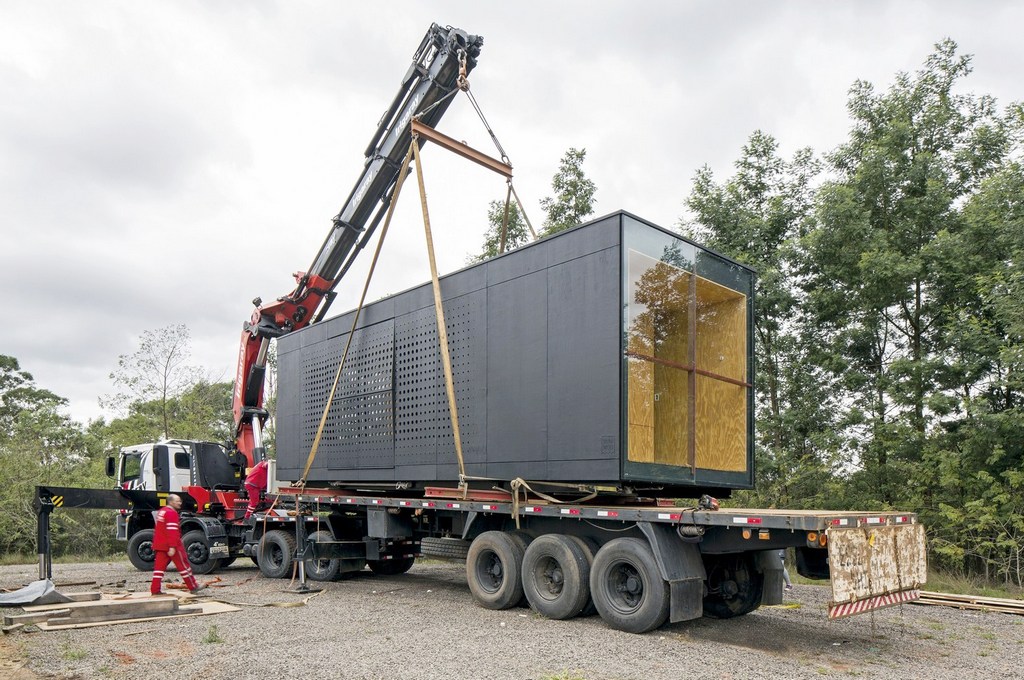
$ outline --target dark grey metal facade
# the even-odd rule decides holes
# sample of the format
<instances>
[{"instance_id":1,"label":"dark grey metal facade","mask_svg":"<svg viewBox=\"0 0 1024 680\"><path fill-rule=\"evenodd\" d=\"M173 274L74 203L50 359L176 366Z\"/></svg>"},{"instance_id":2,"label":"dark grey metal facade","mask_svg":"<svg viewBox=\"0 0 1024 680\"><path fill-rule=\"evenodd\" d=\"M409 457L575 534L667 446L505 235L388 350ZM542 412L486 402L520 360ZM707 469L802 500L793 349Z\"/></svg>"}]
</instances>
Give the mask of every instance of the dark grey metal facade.
<instances>
[{"instance_id":1,"label":"dark grey metal facade","mask_svg":"<svg viewBox=\"0 0 1024 680\"><path fill-rule=\"evenodd\" d=\"M623 476L622 378L623 362L621 268L622 220L629 214L616 213L444 277L441 283L467 475L507 480L621 483ZM438 340L432 291L429 283L364 307L308 482L408 482L422 484L459 480ZM282 337L278 342L279 382L276 444L280 479L297 479L305 465L352 323L353 311ZM676 480L666 480L688 485L698 483L687 468Z\"/></svg>"}]
</instances>

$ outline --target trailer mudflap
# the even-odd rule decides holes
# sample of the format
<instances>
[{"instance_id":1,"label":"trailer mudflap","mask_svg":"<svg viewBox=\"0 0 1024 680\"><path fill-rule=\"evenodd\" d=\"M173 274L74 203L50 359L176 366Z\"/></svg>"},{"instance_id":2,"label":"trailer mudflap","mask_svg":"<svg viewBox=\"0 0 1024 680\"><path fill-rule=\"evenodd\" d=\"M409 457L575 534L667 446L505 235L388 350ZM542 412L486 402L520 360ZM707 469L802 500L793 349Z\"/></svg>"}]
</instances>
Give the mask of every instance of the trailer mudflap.
<instances>
[{"instance_id":1,"label":"trailer mudflap","mask_svg":"<svg viewBox=\"0 0 1024 680\"><path fill-rule=\"evenodd\" d=\"M829 604L828 619L835 619L912 601L920 597L920 587L926 582L927 568L925 530L922 524L914 524L888 526L862 526L855 528L831 528L827 530L828 555L833 598Z\"/></svg>"}]
</instances>

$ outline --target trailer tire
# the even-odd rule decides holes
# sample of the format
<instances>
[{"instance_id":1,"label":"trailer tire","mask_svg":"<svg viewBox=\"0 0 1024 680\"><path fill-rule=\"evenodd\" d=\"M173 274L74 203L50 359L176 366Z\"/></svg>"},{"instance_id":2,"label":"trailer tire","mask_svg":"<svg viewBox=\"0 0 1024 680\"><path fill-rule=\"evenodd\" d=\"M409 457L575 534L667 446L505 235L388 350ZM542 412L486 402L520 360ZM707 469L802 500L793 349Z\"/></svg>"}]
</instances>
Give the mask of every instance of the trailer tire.
<instances>
[{"instance_id":1,"label":"trailer tire","mask_svg":"<svg viewBox=\"0 0 1024 680\"><path fill-rule=\"evenodd\" d=\"M753 556L748 553L737 553L705 558L709 593L703 600L703 615L709 618L726 619L745 615L755 610L760 606L764 587L764 574L756 570Z\"/></svg>"},{"instance_id":2,"label":"trailer tire","mask_svg":"<svg viewBox=\"0 0 1024 680\"><path fill-rule=\"evenodd\" d=\"M523 588L527 599L535 612L549 619L562 620L573 618L582 612L590 599L589 583L590 561L582 545L569 536L557 534L546 534L535 539L531 542L524 555L522 573Z\"/></svg>"},{"instance_id":3,"label":"trailer tire","mask_svg":"<svg viewBox=\"0 0 1024 680\"><path fill-rule=\"evenodd\" d=\"M578 543L583 550L587 557L588 563L588 573L592 569L594 560L600 547L599 543L595 539L588 537L584 537L570 536L570 538ZM588 602L578 616L585 617L592 616L598 613L590 591L589 581L587 582Z\"/></svg>"},{"instance_id":4,"label":"trailer tire","mask_svg":"<svg viewBox=\"0 0 1024 680\"><path fill-rule=\"evenodd\" d=\"M662 578L652 550L646 542L635 538L627 537L613 540L603 546L596 555L590 576L591 591L596 608L604 621L613 628L632 633L644 633L659 627L668 617L670 601L668 584Z\"/></svg>"},{"instance_id":5,"label":"trailer tire","mask_svg":"<svg viewBox=\"0 0 1024 680\"><path fill-rule=\"evenodd\" d=\"M133 534L127 545L127 555L132 565L137 569L141 571L152 571L154 567L155 557L155 552L152 545L154 536L154 530L150 529L140 530Z\"/></svg>"},{"instance_id":6,"label":"trailer tire","mask_svg":"<svg viewBox=\"0 0 1024 680\"><path fill-rule=\"evenodd\" d=\"M257 557L260 570L267 578L282 578L288 576L291 572L296 546L295 536L290 533L282 530L270 530L260 539Z\"/></svg>"},{"instance_id":7,"label":"trailer tire","mask_svg":"<svg viewBox=\"0 0 1024 680\"><path fill-rule=\"evenodd\" d=\"M399 575L408 572L413 566L415 561L415 557L405 557L388 560L368 560L367 563L374 574L384 576L388 576Z\"/></svg>"},{"instance_id":8,"label":"trailer tire","mask_svg":"<svg viewBox=\"0 0 1024 680\"><path fill-rule=\"evenodd\" d=\"M502 531L488 531L480 535L472 542L467 557L466 567L468 584L475 600L483 607L494 610L507 609L517 605L524 596L521 576L524 551L518 541Z\"/></svg>"},{"instance_id":9,"label":"trailer tire","mask_svg":"<svg viewBox=\"0 0 1024 680\"><path fill-rule=\"evenodd\" d=\"M318 581L331 581L338 577L341 566L341 561L337 558L332 559L310 559L305 561L305 573L311 580ZM331 531L314 531L308 538L310 542L326 542L335 540Z\"/></svg>"},{"instance_id":10,"label":"trailer tire","mask_svg":"<svg viewBox=\"0 0 1024 680\"><path fill-rule=\"evenodd\" d=\"M461 539L453 538L440 538L426 537L421 540L420 551L424 556L463 561L467 559L470 543Z\"/></svg>"},{"instance_id":11,"label":"trailer tire","mask_svg":"<svg viewBox=\"0 0 1024 680\"><path fill-rule=\"evenodd\" d=\"M182 539L186 555L194 574L203 575L216 571L221 565L221 559L211 558L208 538L203 530L198 529L187 532Z\"/></svg>"}]
</instances>

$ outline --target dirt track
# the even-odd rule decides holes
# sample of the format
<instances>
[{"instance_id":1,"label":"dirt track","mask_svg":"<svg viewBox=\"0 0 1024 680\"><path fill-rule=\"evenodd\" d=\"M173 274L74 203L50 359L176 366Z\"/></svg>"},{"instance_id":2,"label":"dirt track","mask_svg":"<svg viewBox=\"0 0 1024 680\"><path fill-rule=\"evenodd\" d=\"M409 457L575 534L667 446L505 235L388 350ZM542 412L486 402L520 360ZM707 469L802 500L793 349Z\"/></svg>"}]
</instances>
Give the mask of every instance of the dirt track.
<instances>
[{"instance_id":1,"label":"dirt track","mask_svg":"<svg viewBox=\"0 0 1024 680\"><path fill-rule=\"evenodd\" d=\"M284 592L288 582L264 579L253 566L241 562L218 575L224 580L213 588L217 598L242 605L241 611L211 616L173 619L55 632L14 632L0 640L0 678L147 678L169 673L174 678L302 677L357 678L533 678L550 680L833 677L982 679L1017 677L1024 664L1024 617L909 605L835 622L824 619L828 588L798 585L783 607L765 608L728 622L707 619L670 625L640 637L611 630L596 616L563 622L541 619L525 608L491 612L473 605L461 565L438 562L418 564L404 576L382 577L366 572L343 581L311 585L324 588L304 606L274 607L260 605L300 602L303 596ZM148 576L125 563L54 565L55 582L96 580L99 585L68 587L68 591L103 589L110 592L148 589ZM35 579L35 566L0 567L0 586L13 589Z\"/></svg>"}]
</instances>

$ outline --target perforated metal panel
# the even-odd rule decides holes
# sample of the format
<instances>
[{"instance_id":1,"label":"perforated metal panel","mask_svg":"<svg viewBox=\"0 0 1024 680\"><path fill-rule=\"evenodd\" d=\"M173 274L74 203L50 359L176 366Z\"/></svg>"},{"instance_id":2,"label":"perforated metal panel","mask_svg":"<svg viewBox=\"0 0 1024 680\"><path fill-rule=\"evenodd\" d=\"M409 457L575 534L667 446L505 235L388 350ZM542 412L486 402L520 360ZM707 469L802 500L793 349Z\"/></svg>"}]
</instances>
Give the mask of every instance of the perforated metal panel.
<instances>
[{"instance_id":1,"label":"perforated metal panel","mask_svg":"<svg viewBox=\"0 0 1024 680\"><path fill-rule=\"evenodd\" d=\"M394 466L393 432L394 322L389 320L355 332L337 389L326 419L317 457L318 464L329 469L368 468L389 468ZM301 366L305 388L301 393L301 445L307 453L312 446L348 338L347 334L310 347Z\"/></svg>"},{"instance_id":2,"label":"perforated metal panel","mask_svg":"<svg viewBox=\"0 0 1024 680\"><path fill-rule=\"evenodd\" d=\"M454 445L434 308L429 307L402 316L395 320L395 357L397 377L395 387L396 420L395 441L396 465L421 465L456 464ZM485 359L482 349L486 335L486 322L483 291L445 302L446 327L456 395L464 455L468 459L479 458L482 453L481 437L484 411L478 395L483 391L484 372L478 368Z\"/></svg>"}]
</instances>

